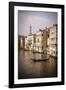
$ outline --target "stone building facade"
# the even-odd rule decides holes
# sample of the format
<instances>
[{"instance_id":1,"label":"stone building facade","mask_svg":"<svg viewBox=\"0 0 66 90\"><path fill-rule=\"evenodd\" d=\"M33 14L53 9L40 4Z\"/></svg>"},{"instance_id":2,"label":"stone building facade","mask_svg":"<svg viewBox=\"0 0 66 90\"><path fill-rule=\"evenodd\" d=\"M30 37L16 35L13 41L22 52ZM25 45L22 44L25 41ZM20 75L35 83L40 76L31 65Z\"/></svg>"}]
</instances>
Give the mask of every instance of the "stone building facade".
<instances>
[{"instance_id":1,"label":"stone building facade","mask_svg":"<svg viewBox=\"0 0 66 90\"><path fill-rule=\"evenodd\" d=\"M32 34L30 35L28 35L25 39L25 49L28 50L33 50L34 46L34 37L36 37Z\"/></svg>"},{"instance_id":2,"label":"stone building facade","mask_svg":"<svg viewBox=\"0 0 66 90\"><path fill-rule=\"evenodd\" d=\"M53 56L57 56L57 33L58 29L57 28L57 24L53 25L53 26L49 28L49 39L48 37L49 43L49 54Z\"/></svg>"},{"instance_id":3,"label":"stone building facade","mask_svg":"<svg viewBox=\"0 0 66 90\"><path fill-rule=\"evenodd\" d=\"M45 53L47 52L46 47L47 49L47 28L43 30L40 29L40 30L36 32L36 38L35 47L35 51Z\"/></svg>"},{"instance_id":4,"label":"stone building facade","mask_svg":"<svg viewBox=\"0 0 66 90\"><path fill-rule=\"evenodd\" d=\"M21 35L19 35L18 38L18 47L24 49L25 45L25 37Z\"/></svg>"}]
</instances>

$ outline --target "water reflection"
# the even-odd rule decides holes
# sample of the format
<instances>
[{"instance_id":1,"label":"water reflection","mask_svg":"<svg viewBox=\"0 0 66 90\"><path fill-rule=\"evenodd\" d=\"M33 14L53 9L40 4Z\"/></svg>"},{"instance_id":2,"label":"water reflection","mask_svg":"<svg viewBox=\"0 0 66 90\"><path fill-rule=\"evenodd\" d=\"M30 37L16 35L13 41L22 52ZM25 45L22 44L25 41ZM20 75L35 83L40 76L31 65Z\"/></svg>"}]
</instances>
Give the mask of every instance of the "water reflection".
<instances>
[{"instance_id":1,"label":"water reflection","mask_svg":"<svg viewBox=\"0 0 66 90\"><path fill-rule=\"evenodd\" d=\"M18 78L21 79L26 78L24 79L29 78L39 78L44 77L42 78L47 77L57 77L57 59L52 57L48 57L50 58L45 60L43 59L47 57L45 56L44 58L44 55L39 53L33 53L30 51L25 51L21 49L20 48L18 55L19 53L18 58ZM34 59L39 60L35 62ZM40 61L41 60L43 61Z\"/></svg>"}]
</instances>

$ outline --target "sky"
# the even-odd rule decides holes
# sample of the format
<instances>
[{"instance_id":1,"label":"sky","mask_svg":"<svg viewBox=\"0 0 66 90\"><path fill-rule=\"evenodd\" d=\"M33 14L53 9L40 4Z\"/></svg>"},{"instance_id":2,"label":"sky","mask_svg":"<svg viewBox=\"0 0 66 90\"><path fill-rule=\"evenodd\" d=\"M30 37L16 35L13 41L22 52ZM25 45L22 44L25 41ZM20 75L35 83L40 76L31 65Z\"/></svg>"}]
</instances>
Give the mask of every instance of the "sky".
<instances>
[{"instance_id":1,"label":"sky","mask_svg":"<svg viewBox=\"0 0 66 90\"><path fill-rule=\"evenodd\" d=\"M38 31L40 29L44 29L46 27L50 27L54 24L57 24L57 13L55 12L51 12L37 11L25 11L19 10L18 13L18 35L21 35L28 36L30 29L30 23L32 27L32 32L33 34L37 32L35 31Z\"/></svg>"}]
</instances>

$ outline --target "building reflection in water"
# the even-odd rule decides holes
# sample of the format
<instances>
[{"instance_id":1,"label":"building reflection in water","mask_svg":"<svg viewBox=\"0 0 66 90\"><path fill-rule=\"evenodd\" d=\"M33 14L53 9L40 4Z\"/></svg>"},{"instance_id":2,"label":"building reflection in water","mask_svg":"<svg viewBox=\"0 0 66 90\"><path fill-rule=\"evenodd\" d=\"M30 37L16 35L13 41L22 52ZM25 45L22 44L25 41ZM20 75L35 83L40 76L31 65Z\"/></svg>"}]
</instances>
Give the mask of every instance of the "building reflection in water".
<instances>
[{"instance_id":1,"label":"building reflection in water","mask_svg":"<svg viewBox=\"0 0 66 90\"><path fill-rule=\"evenodd\" d=\"M20 48L18 55L19 53L18 58L18 79L22 79L35 78L40 78L53 77L57 77L57 58L51 57L48 58L50 59L43 60L44 56L43 54L37 53L33 53L30 51L25 51L21 49ZM35 60L37 61L34 61Z\"/></svg>"}]
</instances>

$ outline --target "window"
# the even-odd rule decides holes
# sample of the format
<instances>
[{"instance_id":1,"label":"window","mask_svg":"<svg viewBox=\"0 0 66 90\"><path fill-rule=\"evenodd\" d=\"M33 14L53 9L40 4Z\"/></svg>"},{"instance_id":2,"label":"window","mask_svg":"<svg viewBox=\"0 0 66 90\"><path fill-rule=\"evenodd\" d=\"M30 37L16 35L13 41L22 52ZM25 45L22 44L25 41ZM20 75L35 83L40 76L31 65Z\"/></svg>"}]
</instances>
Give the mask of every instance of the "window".
<instances>
[{"instance_id":1,"label":"window","mask_svg":"<svg viewBox=\"0 0 66 90\"><path fill-rule=\"evenodd\" d=\"M39 43L39 39L37 39L38 44Z\"/></svg>"}]
</instances>

